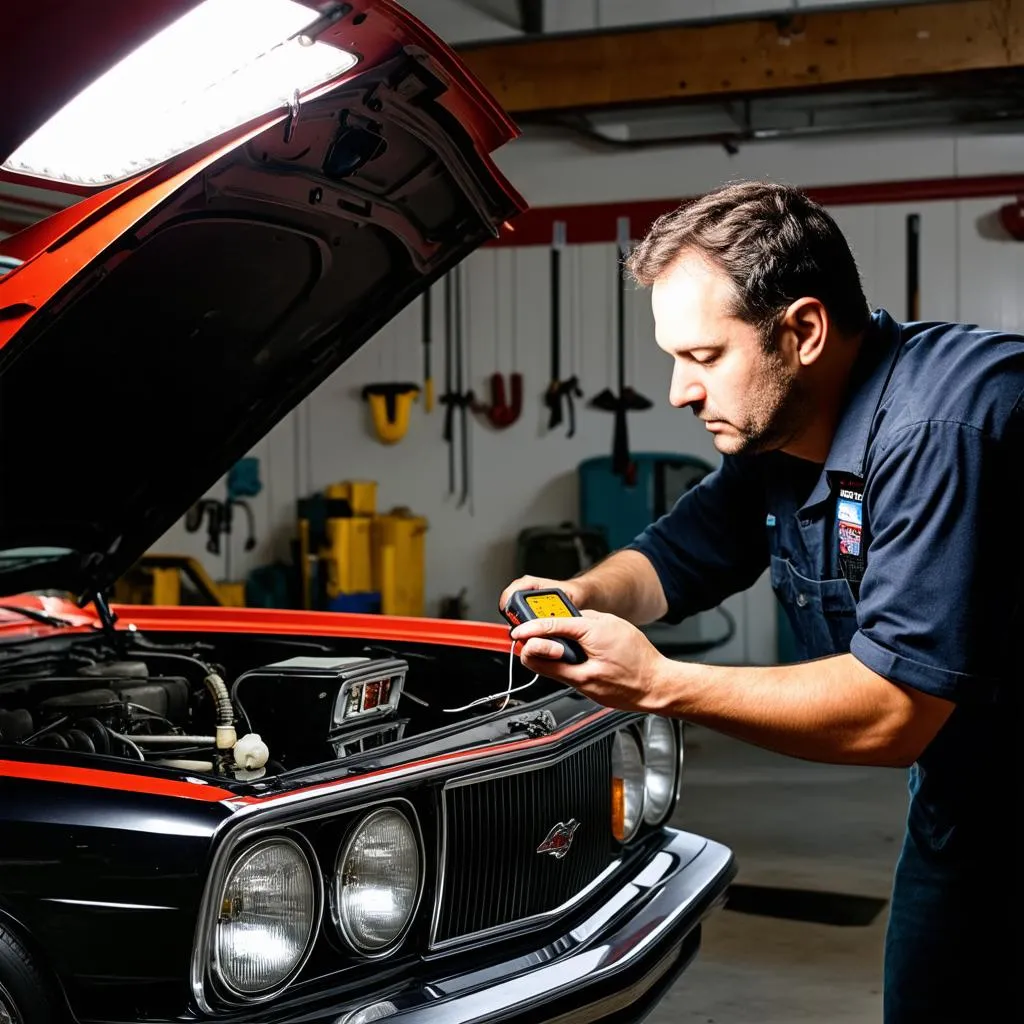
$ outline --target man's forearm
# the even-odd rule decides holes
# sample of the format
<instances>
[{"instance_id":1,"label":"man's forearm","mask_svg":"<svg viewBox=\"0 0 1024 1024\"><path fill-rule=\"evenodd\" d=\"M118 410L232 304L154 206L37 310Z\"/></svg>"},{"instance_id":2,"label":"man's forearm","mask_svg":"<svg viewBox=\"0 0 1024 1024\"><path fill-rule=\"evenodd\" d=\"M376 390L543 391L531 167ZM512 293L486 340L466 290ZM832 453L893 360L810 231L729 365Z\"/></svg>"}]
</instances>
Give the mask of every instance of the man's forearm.
<instances>
[{"instance_id":1,"label":"man's forearm","mask_svg":"<svg viewBox=\"0 0 1024 1024\"><path fill-rule=\"evenodd\" d=\"M663 660L652 683L651 710L701 724L779 753L822 762L896 766L912 764L953 707L938 698L895 685L872 672L851 655L847 654L816 661L786 666L754 667L713 666Z\"/></svg>"},{"instance_id":2,"label":"man's forearm","mask_svg":"<svg viewBox=\"0 0 1024 1024\"><path fill-rule=\"evenodd\" d=\"M574 587L580 588L584 596L579 600L583 606L612 614L638 625L644 625L661 619L669 609L660 580L650 561L638 551L623 550L615 552L591 569L574 579Z\"/></svg>"}]
</instances>

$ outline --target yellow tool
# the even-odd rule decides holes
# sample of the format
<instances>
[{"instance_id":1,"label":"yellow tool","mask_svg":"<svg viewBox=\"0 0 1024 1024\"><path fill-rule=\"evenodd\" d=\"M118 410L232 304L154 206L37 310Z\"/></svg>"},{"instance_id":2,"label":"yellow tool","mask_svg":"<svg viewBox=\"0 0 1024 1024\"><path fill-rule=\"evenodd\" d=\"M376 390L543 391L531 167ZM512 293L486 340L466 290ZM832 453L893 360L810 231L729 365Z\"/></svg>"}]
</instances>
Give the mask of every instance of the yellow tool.
<instances>
[{"instance_id":1,"label":"yellow tool","mask_svg":"<svg viewBox=\"0 0 1024 1024\"><path fill-rule=\"evenodd\" d=\"M369 384L363 389L362 396L369 403L376 433L379 439L386 444L394 444L403 438L408 429L411 406L421 392L419 386L412 383Z\"/></svg>"}]
</instances>

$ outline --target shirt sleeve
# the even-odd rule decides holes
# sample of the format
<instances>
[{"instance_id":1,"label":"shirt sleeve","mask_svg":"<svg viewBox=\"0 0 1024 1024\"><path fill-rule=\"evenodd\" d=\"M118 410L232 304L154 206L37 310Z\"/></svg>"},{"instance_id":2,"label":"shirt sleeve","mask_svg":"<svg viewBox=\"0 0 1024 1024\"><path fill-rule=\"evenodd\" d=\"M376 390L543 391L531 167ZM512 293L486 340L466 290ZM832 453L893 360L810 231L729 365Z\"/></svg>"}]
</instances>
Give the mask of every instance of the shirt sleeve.
<instances>
[{"instance_id":1,"label":"shirt sleeve","mask_svg":"<svg viewBox=\"0 0 1024 1024\"><path fill-rule=\"evenodd\" d=\"M868 478L864 508L869 538L866 567L857 608L858 626L849 650L866 666L887 679L948 700L991 699L1014 632L1013 617L1018 601L1021 529L1018 470L1010 465L1009 445L958 422L923 422L904 427L883 452Z\"/></svg>"},{"instance_id":2,"label":"shirt sleeve","mask_svg":"<svg viewBox=\"0 0 1024 1024\"><path fill-rule=\"evenodd\" d=\"M747 458L725 456L721 466L680 497L673 507L625 547L644 554L657 572L669 607L663 621L674 624L695 613L717 606L724 598L750 587L769 564L764 490L760 475Z\"/></svg>"}]
</instances>

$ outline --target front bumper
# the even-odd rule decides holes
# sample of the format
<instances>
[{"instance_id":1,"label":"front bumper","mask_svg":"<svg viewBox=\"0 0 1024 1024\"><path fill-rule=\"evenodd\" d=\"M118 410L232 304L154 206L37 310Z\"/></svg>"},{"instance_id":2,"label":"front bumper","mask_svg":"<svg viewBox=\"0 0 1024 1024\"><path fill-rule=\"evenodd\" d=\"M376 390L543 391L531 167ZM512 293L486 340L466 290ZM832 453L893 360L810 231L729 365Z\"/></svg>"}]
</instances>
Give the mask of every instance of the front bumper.
<instances>
[{"instance_id":1,"label":"front bumper","mask_svg":"<svg viewBox=\"0 0 1024 1024\"><path fill-rule=\"evenodd\" d=\"M732 853L727 847L689 833L666 829L664 843L640 871L622 885L590 917L546 947L520 957L477 970L379 994L377 998L311 1013L308 1007L299 1017L271 1018L277 1024L346 1024L363 1020L385 1020L390 1024L472 1024L500 1021L516 1024L571 1024L604 1019L617 1022L640 1020L698 951L701 919L722 901L736 870ZM373 1016L371 1006L386 1011L384 1016Z\"/></svg>"}]
</instances>

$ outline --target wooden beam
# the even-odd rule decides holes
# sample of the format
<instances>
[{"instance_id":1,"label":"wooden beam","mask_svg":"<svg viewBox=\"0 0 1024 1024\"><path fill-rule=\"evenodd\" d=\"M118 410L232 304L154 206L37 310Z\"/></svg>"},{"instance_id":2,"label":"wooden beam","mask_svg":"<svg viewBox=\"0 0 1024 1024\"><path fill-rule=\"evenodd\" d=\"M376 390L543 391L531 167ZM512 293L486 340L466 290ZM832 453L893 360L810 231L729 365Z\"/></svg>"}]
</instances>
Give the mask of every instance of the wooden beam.
<instances>
[{"instance_id":1,"label":"wooden beam","mask_svg":"<svg viewBox=\"0 0 1024 1024\"><path fill-rule=\"evenodd\" d=\"M664 26L478 45L459 49L461 58L513 117L793 91L859 86L973 71L1024 69L1024 0L954 0L938 3L823 10L724 22Z\"/></svg>"}]
</instances>

